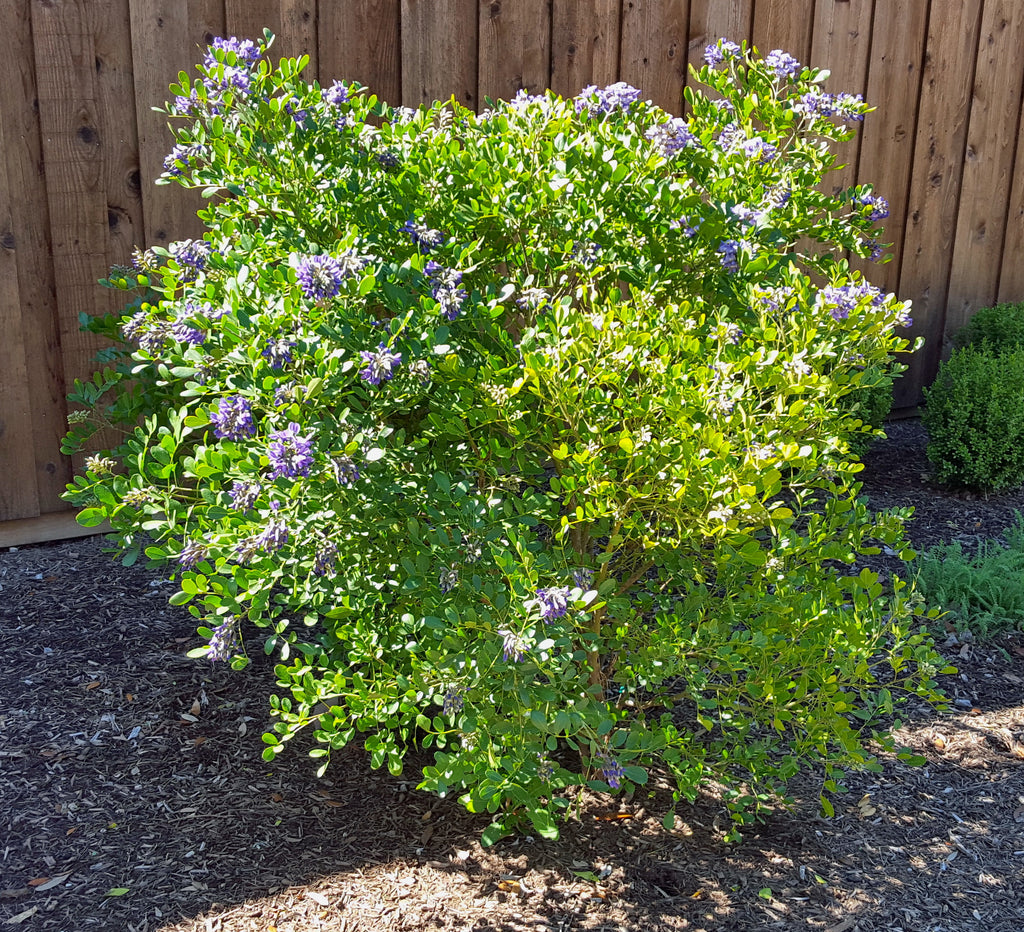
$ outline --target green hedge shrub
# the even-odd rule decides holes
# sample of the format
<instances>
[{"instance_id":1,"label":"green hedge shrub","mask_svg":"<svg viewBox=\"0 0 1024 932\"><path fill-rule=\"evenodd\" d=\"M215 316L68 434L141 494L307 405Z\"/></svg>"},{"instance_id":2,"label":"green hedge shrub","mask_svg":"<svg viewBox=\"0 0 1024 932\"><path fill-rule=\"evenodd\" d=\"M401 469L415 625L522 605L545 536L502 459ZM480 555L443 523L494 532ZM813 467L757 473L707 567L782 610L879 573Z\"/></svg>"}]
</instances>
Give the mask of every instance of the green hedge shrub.
<instances>
[{"instance_id":1,"label":"green hedge shrub","mask_svg":"<svg viewBox=\"0 0 1024 932\"><path fill-rule=\"evenodd\" d=\"M989 491L1015 487L1024 483L1024 349L995 355L986 348L968 345L953 351L949 360L942 363L935 381L924 393L925 405L922 418L929 435L927 453L936 481L977 491Z\"/></svg>"},{"instance_id":2,"label":"green hedge shrub","mask_svg":"<svg viewBox=\"0 0 1024 932\"><path fill-rule=\"evenodd\" d=\"M952 340L954 347L961 348L969 345L995 353L1013 352L1024 348L1024 303L1004 303L978 310L968 322L956 332Z\"/></svg>"}]
</instances>

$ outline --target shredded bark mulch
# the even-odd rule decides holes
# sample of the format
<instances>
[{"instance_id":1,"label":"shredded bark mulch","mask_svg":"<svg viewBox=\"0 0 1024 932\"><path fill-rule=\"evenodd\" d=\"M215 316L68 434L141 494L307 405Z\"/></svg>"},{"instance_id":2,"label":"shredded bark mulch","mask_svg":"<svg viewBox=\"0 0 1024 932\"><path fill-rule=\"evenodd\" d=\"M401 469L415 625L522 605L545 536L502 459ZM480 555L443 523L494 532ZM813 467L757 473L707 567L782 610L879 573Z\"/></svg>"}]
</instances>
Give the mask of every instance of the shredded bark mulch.
<instances>
[{"instance_id":1,"label":"shredded bark mulch","mask_svg":"<svg viewBox=\"0 0 1024 932\"><path fill-rule=\"evenodd\" d=\"M796 802L728 846L721 806L711 795L681 809L673 832L659 826L668 796L656 783L629 799L589 796L556 844L524 836L484 850L476 840L488 821L416 790L416 761L410 761L405 780L371 769L358 747L337 755L323 780L299 747L268 765L259 758L273 684L272 662L260 654L244 674L184 656L199 641L190 615L165 603L173 588L139 568L123 569L94 538L0 552L0 924L4 929L142 932L424 930L491 932L808 929L826 932L975 932L1017 932L1024 927L1024 638L1014 634L995 643L948 643L942 648L961 672L943 679L951 711L912 707L898 740L928 759L920 768L883 756L883 773L853 773L831 819L817 815L820 774L800 778L793 786ZM923 432L917 422L896 422L868 455L864 491L873 507L916 506L908 533L919 550L955 538L968 547L1012 524L1024 492L972 499L928 485ZM880 570L900 573L900 562L882 554Z\"/></svg>"}]
</instances>

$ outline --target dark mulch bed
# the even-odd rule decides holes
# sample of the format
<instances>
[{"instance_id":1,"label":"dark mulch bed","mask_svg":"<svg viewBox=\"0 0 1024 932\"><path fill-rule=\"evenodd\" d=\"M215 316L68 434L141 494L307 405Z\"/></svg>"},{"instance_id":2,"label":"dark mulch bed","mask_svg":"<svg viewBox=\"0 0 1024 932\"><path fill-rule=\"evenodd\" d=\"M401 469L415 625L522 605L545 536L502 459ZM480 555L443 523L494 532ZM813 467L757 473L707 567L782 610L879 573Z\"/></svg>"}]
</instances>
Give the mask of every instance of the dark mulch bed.
<instances>
[{"instance_id":1,"label":"dark mulch bed","mask_svg":"<svg viewBox=\"0 0 1024 932\"><path fill-rule=\"evenodd\" d=\"M1021 639L944 647L961 672L943 683L955 705L947 714L916 708L899 738L929 759L922 769L887 759L883 774L854 773L832 820L817 817L815 780L807 776L794 787L798 801L732 847L721 843L720 808L713 798L683 809L673 833L660 829L661 797L591 798L557 844L522 837L483 851L476 840L486 821L415 790L415 768L406 781L370 769L358 748L339 754L324 780L315 779L313 762L300 753L287 754L272 766L259 759L273 670L265 658L244 674L184 657L198 642L190 615L165 604L171 589L138 568L124 569L101 553L101 540L89 539L0 553L0 656L4 673L0 710L0 925L14 929L203 932L210 930L529 930L792 929L1016 932L1024 926L1024 651ZM929 487L922 432L917 422L897 422L868 458L864 490L875 508L914 504L909 536L919 549L956 538L969 546L1011 524L1024 492L973 500ZM881 555L877 568L896 573L899 562Z\"/></svg>"}]
</instances>

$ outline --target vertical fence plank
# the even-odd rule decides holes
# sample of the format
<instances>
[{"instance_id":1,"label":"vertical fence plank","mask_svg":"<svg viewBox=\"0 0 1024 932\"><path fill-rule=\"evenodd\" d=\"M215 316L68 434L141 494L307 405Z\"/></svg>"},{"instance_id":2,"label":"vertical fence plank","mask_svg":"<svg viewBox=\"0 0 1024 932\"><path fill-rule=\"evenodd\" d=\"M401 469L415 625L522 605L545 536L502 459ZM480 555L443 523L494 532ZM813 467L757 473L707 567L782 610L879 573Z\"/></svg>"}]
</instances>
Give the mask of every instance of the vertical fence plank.
<instances>
[{"instance_id":1,"label":"vertical fence plank","mask_svg":"<svg viewBox=\"0 0 1024 932\"><path fill-rule=\"evenodd\" d=\"M707 46L722 38L738 43L750 40L754 9L753 0L691 0L689 22L688 60L697 69L704 64L704 52Z\"/></svg>"},{"instance_id":2,"label":"vertical fence plank","mask_svg":"<svg viewBox=\"0 0 1024 932\"><path fill-rule=\"evenodd\" d=\"M13 221L13 192L5 158L0 158L0 334L0 377L3 383L0 392L0 521L36 516L40 512L33 451L33 430L19 285L15 227ZM0 153L7 153L9 130L4 119L7 100L5 94L0 99L5 106L0 112Z\"/></svg>"},{"instance_id":3,"label":"vertical fence plank","mask_svg":"<svg viewBox=\"0 0 1024 932\"><path fill-rule=\"evenodd\" d=\"M621 0L553 0L552 21L551 89L565 97L574 96L588 85L606 86L617 81L620 37Z\"/></svg>"},{"instance_id":4,"label":"vertical fence plank","mask_svg":"<svg viewBox=\"0 0 1024 932\"><path fill-rule=\"evenodd\" d=\"M998 292L998 277L1003 254L1009 201L1012 191L1013 162L1016 149L1021 98L1021 71L1019 54L1024 42L1024 15L1012 0L990 0L984 4L967 139L966 153L944 333L948 338L967 321L974 311L995 302ZM1010 261L1021 262L1020 256L1014 256Z\"/></svg>"},{"instance_id":5,"label":"vertical fence plank","mask_svg":"<svg viewBox=\"0 0 1024 932\"><path fill-rule=\"evenodd\" d=\"M269 29L276 36L270 57L275 64L283 58L297 58L303 55L310 55L310 64L306 73L308 79L313 79L317 73L318 48L317 33L317 0L225 0L225 30L228 35L256 40L262 38L264 29ZM339 6L326 0L323 6Z\"/></svg>"},{"instance_id":6,"label":"vertical fence plank","mask_svg":"<svg viewBox=\"0 0 1024 932\"><path fill-rule=\"evenodd\" d=\"M508 100L523 88L533 94L542 92L550 82L551 34L551 0L480 0L479 16L478 92L481 106L486 98Z\"/></svg>"},{"instance_id":7,"label":"vertical fence plank","mask_svg":"<svg viewBox=\"0 0 1024 932\"><path fill-rule=\"evenodd\" d=\"M652 99L655 104L676 115L682 114L683 90L687 75L687 53L689 29L689 0L623 0L619 73L620 79L642 90L644 99Z\"/></svg>"},{"instance_id":8,"label":"vertical fence plank","mask_svg":"<svg viewBox=\"0 0 1024 932\"><path fill-rule=\"evenodd\" d=\"M763 56L773 49L781 49L799 59L802 63L806 62L811 48L811 36L814 19L814 0L771 0L770 4L762 1L756 4L752 29L752 42Z\"/></svg>"},{"instance_id":9,"label":"vertical fence plank","mask_svg":"<svg viewBox=\"0 0 1024 932\"><path fill-rule=\"evenodd\" d=\"M873 27L868 84L867 101L877 103L879 110L868 115L863 125L860 157L857 174L859 183L872 183L877 194L886 197L890 205L890 215L884 223L884 241L892 243L893 260L880 266L856 258L850 263L860 269L879 287L891 292L897 289L906 205L915 137L927 22L927 5L923 3L892 7L877 10Z\"/></svg>"},{"instance_id":10,"label":"vertical fence plank","mask_svg":"<svg viewBox=\"0 0 1024 932\"><path fill-rule=\"evenodd\" d=\"M402 104L402 63L401 0L370 0L354 5L344 5L331 0L321 0L319 7L319 72L321 84L328 86L335 80L354 80L366 86L382 100L392 105Z\"/></svg>"},{"instance_id":11,"label":"vertical fence plank","mask_svg":"<svg viewBox=\"0 0 1024 932\"><path fill-rule=\"evenodd\" d=\"M127 15L127 6L114 0L68 0L59 4L49 0L32 0L32 27L49 210L56 289L60 310L60 345L66 382L89 376L94 368L94 354L102 344L97 338L79 330L79 313L98 314L110 308L110 298L96 283L108 273L108 193L106 189L106 161L114 156L115 130L102 122L101 86L96 69L98 41L113 16Z\"/></svg>"},{"instance_id":12,"label":"vertical fence plank","mask_svg":"<svg viewBox=\"0 0 1024 932\"><path fill-rule=\"evenodd\" d=\"M1007 221L1007 229L1001 262L998 302L1024 302L1024 146L1020 142L1020 137L1024 132L1024 106L1022 106L1018 122L1018 140Z\"/></svg>"},{"instance_id":13,"label":"vertical fence plank","mask_svg":"<svg viewBox=\"0 0 1024 932\"><path fill-rule=\"evenodd\" d=\"M214 37L225 35L224 0L130 0L133 59L146 65L135 70L136 113L140 151L140 169L146 244L164 246L173 241L201 236L203 228L195 213L203 204L199 191L188 191L176 185L156 186L155 180L163 170L163 160L174 144L167 117L153 110L153 106L162 106L169 97L168 86L176 81L180 70L195 76L194 66L202 57L204 48Z\"/></svg>"},{"instance_id":14,"label":"vertical fence plank","mask_svg":"<svg viewBox=\"0 0 1024 932\"><path fill-rule=\"evenodd\" d=\"M402 0L402 102L407 106L417 106L453 96L470 109L477 110L481 107L477 84L478 20L475 0Z\"/></svg>"},{"instance_id":15,"label":"vertical fence plank","mask_svg":"<svg viewBox=\"0 0 1024 932\"><path fill-rule=\"evenodd\" d=\"M832 92L867 95L868 62L871 42L871 29L875 0L863 0L853 3L840 0L818 0L815 11L811 51L806 63L814 67L829 70L831 74L827 85ZM858 132L852 139L837 145L835 150L838 168L828 176L827 183L835 191L846 189L855 182L862 135Z\"/></svg>"},{"instance_id":16,"label":"vertical fence plank","mask_svg":"<svg viewBox=\"0 0 1024 932\"><path fill-rule=\"evenodd\" d=\"M4 236L0 244L5 251L13 248L16 266L18 301L20 316L32 430L30 435L19 437L18 444L31 447L35 465L34 478L39 511L47 513L68 507L59 497L70 477L70 464L58 451L66 426L66 406L50 236L50 226L38 110L37 89L32 40L30 0L0 3L0 57L10 63L6 79L0 86L0 96L5 136L0 154L6 169L11 220L10 237ZM16 387L14 371L0 370L0 379ZM5 321L0 339L6 342L8 331ZM6 483L6 471L0 474L0 483Z\"/></svg>"},{"instance_id":17,"label":"vertical fence plank","mask_svg":"<svg viewBox=\"0 0 1024 932\"><path fill-rule=\"evenodd\" d=\"M947 292L960 197L966 135L977 49L981 0L932 0L924 70L900 271L899 296L913 301L911 336L925 335L925 345L905 360L909 368L895 387L895 408L919 405L922 387L934 378L941 351Z\"/></svg>"}]
</instances>

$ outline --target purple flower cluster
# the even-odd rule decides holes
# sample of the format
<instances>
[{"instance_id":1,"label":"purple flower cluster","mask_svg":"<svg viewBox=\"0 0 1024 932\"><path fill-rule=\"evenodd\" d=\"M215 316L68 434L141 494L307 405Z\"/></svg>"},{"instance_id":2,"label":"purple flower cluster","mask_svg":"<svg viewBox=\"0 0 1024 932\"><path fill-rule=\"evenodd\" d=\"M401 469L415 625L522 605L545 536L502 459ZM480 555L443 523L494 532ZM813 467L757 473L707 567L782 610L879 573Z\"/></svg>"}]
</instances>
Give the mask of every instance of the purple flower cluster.
<instances>
[{"instance_id":1,"label":"purple flower cluster","mask_svg":"<svg viewBox=\"0 0 1024 932\"><path fill-rule=\"evenodd\" d=\"M798 113L808 116L838 117L844 121L863 121L866 109L861 95L842 94L828 94L816 88L802 95L797 102L794 108Z\"/></svg>"},{"instance_id":2,"label":"purple flower cluster","mask_svg":"<svg viewBox=\"0 0 1024 932\"><path fill-rule=\"evenodd\" d=\"M716 43L706 47L704 55L704 59L708 65L715 67L730 59L738 57L741 51L740 46L730 41L723 37Z\"/></svg>"},{"instance_id":3,"label":"purple flower cluster","mask_svg":"<svg viewBox=\"0 0 1024 932\"><path fill-rule=\"evenodd\" d=\"M447 593L453 590L458 585L459 579L459 574L456 567L446 566L441 569L439 576L439 587L442 593Z\"/></svg>"},{"instance_id":4,"label":"purple flower cluster","mask_svg":"<svg viewBox=\"0 0 1024 932\"><path fill-rule=\"evenodd\" d=\"M294 106L292 102L289 101L284 104L284 111L291 116L294 122L299 129L305 129L309 116L309 111L305 109L300 109Z\"/></svg>"},{"instance_id":5,"label":"purple flower cluster","mask_svg":"<svg viewBox=\"0 0 1024 932\"><path fill-rule=\"evenodd\" d=\"M765 217L765 212L761 210L756 209L744 204L737 204L732 207L730 211L743 226L748 227L752 227L763 221Z\"/></svg>"},{"instance_id":6,"label":"purple flower cluster","mask_svg":"<svg viewBox=\"0 0 1024 932\"><path fill-rule=\"evenodd\" d=\"M746 140L745 134L741 126L735 122L731 122L724 126L716 138L716 144L721 151L727 153L735 146L742 143Z\"/></svg>"},{"instance_id":7,"label":"purple flower cluster","mask_svg":"<svg viewBox=\"0 0 1024 932\"><path fill-rule=\"evenodd\" d=\"M593 570L583 567L573 569L572 576L575 586L586 591L593 581L594 575Z\"/></svg>"},{"instance_id":8,"label":"purple flower cluster","mask_svg":"<svg viewBox=\"0 0 1024 932\"><path fill-rule=\"evenodd\" d=\"M206 334L201 330L190 325L187 320L177 320L170 327L170 335L175 341L195 346L201 345L205 342Z\"/></svg>"},{"instance_id":9,"label":"purple flower cluster","mask_svg":"<svg viewBox=\"0 0 1024 932\"><path fill-rule=\"evenodd\" d=\"M253 420L250 402L242 396L233 395L221 398L216 409L210 413L210 419L215 429L215 433L218 438L234 441L239 441L252 436L256 433L256 426Z\"/></svg>"},{"instance_id":10,"label":"purple flower cluster","mask_svg":"<svg viewBox=\"0 0 1024 932\"><path fill-rule=\"evenodd\" d=\"M777 147L767 142L759 137L753 137L743 142L741 146L746 156L752 160L756 160L762 163L770 161L777 154Z\"/></svg>"},{"instance_id":11,"label":"purple flower cluster","mask_svg":"<svg viewBox=\"0 0 1024 932\"><path fill-rule=\"evenodd\" d=\"M184 240L169 244L168 252L174 257L181 269L180 276L182 282L191 282L196 280L200 272L205 269L209 258L212 252L212 245L204 240Z\"/></svg>"},{"instance_id":12,"label":"purple flower cluster","mask_svg":"<svg viewBox=\"0 0 1024 932\"><path fill-rule=\"evenodd\" d=\"M447 715L456 714L464 709L464 689L460 687L452 687L446 693L444 697L442 709L442 714Z\"/></svg>"},{"instance_id":13,"label":"purple flower cluster","mask_svg":"<svg viewBox=\"0 0 1024 932\"><path fill-rule=\"evenodd\" d=\"M427 276L431 282L431 293L433 298L439 304L442 316L451 322L457 317L467 296L466 290L461 287L462 275L460 271L452 269L446 269L432 260L427 263L425 270Z\"/></svg>"},{"instance_id":14,"label":"purple flower cluster","mask_svg":"<svg viewBox=\"0 0 1024 932\"><path fill-rule=\"evenodd\" d=\"M192 540L188 540L184 545L178 556L177 561L181 568L185 570L192 570L201 562L207 559L210 554L206 545L200 541Z\"/></svg>"},{"instance_id":15,"label":"purple flower cluster","mask_svg":"<svg viewBox=\"0 0 1024 932\"><path fill-rule=\"evenodd\" d=\"M390 173L395 171L401 166L401 159L398 153L392 150L388 149L380 152L375 157L377 162L386 172Z\"/></svg>"},{"instance_id":16,"label":"purple flower cluster","mask_svg":"<svg viewBox=\"0 0 1024 932\"><path fill-rule=\"evenodd\" d=\"M307 477L314 462L312 453L313 447L312 436L300 436L300 426L294 422L290 422L287 428L270 433L271 442L268 446L268 458L272 470L271 479Z\"/></svg>"},{"instance_id":17,"label":"purple flower cluster","mask_svg":"<svg viewBox=\"0 0 1024 932\"><path fill-rule=\"evenodd\" d=\"M338 547L332 540L323 539L314 554L313 575L320 577L333 576L336 572L336 566L338 554Z\"/></svg>"},{"instance_id":18,"label":"purple flower cluster","mask_svg":"<svg viewBox=\"0 0 1024 932\"><path fill-rule=\"evenodd\" d=\"M529 649L529 645L523 637L508 629L499 629L497 633L503 637L503 660L507 661L511 660L517 663L522 662L526 653Z\"/></svg>"},{"instance_id":19,"label":"purple flower cluster","mask_svg":"<svg viewBox=\"0 0 1024 932\"><path fill-rule=\"evenodd\" d=\"M703 221L700 219L694 219L684 215L682 218L672 220L669 225L673 228L680 229L684 236L691 238L695 237L699 231Z\"/></svg>"},{"instance_id":20,"label":"purple flower cluster","mask_svg":"<svg viewBox=\"0 0 1024 932\"><path fill-rule=\"evenodd\" d=\"M289 540L289 530L281 518L274 516L268 523L264 530L251 541L257 550L262 550L268 553L272 553L282 548Z\"/></svg>"},{"instance_id":21,"label":"purple flower cluster","mask_svg":"<svg viewBox=\"0 0 1024 932\"><path fill-rule=\"evenodd\" d=\"M360 351L363 362L367 364L365 369L360 370L359 375L367 382L375 386L380 385L382 381L391 380L395 370L402 361L402 355L398 353L391 353L384 342L380 342L376 351Z\"/></svg>"},{"instance_id":22,"label":"purple flower cluster","mask_svg":"<svg viewBox=\"0 0 1024 932\"><path fill-rule=\"evenodd\" d=\"M416 247L426 253L443 244L445 239L444 235L441 231L431 228L421 219L410 219L400 228L402 232L408 234Z\"/></svg>"},{"instance_id":23,"label":"purple flower cluster","mask_svg":"<svg viewBox=\"0 0 1024 932\"><path fill-rule=\"evenodd\" d=\"M275 370L280 370L287 364L293 362L293 355L292 351L296 343L283 337L279 337L268 340L261 354L268 362L271 368Z\"/></svg>"},{"instance_id":24,"label":"purple flower cluster","mask_svg":"<svg viewBox=\"0 0 1024 932\"><path fill-rule=\"evenodd\" d=\"M774 71L777 78L788 78L793 76L801 70L800 62L795 58L782 50L777 49L769 52L765 59L765 64Z\"/></svg>"},{"instance_id":25,"label":"purple flower cluster","mask_svg":"<svg viewBox=\"0 0 1024 932\"><path fill-rule=\"evenodd\" d=\"M360 478L360 474L355 462L347 454L331 458L330 464L336 482L342 486L351 486Z\"/></svg>"},{"instance_id":26,"label":"purple flower cluster","mask_svg":"<svg viewBox=\"0 0 1024 932\"><path fill-rule=\"evenodd\" d=\"M819 309L827 308L832 317L837 321L847 319L851 311L866 300L870 300L870 307L876 310L884 306L885 300L884 296L878 288L865 281L855 281L839 286L826 286L819 291L815 303Z\"/></svg>"},{"instance_id":27,"label":"purple flower cluster","mask_svg":"<svg viewBox=\"0 0 1024 932\"><path fill-rule=\"evenodd\" d=\"M739 256L742 245L740 241L730 239L722 241L718 246L717 251L720 255L720 261L723 268L730 273L735 273L739 271Z\"/></svg>"},{"instance_id":28,"label":"purple flower cluster","mask_svg":"<svg viewBox=\"0 0 1024 932\"><path fill-rule=\"evenodd\" d=\"M586 86L574 100L574 106L577 113L593 117L609 114L617 110L628 112L631 106L640 99L641 91L624 82L616 82L600 90L594 85Z\"/></svg>"},{"instance_id":29,"label":"purple flower cluster","mask_svg":"<svg viewBox=\"0 0 1024 932\"><path fill-rule=\"evenodd\" d=\"M602 774L605 780L612 789L618 789L625 774L624 769L620 763L612 757L603 751L600 756L602 761Z\"/></svg>"},{"instance_id":30,"label":"purple flower cluster","mask_svg":"<svg viewBox=\"0 0 1024 932\"><path fill-rule=\"evenodd\" d=\"M331 106L337 107L349 101L351 97L348 85L341 81L335 80L330 88L323 89L322 94L322 98L325 103Z\"/></svg>"},{"instance_id":31,"label":"purple flower cluster","mask_svg":"<svg viewBox=\"0 0 1024 932\"><path fill-rule=\"evenodd\" d=\"M677 156L688 147L698 148L700 144L698 139L690 129L686 120L679 118L674 118L651 127L646 131L645 136L666 159L671 159Z\"/></svg>"},{"instance_id":32,"label":"purple flower cluster","mask_svg":"<svg viewBox=\"0 0 1024 932\"><path fill-rule=\"evenodd\" d=\"M767 209L782 209L787 205L792 195L792 190L788 185L780 183L767 189L764 194L764 204Z\"/></svg>"},{"instance_id":33,"label":"purple flower cluster","mask_svg":"<svg viewBox=\"0 0 1024 932\"><path fill-rule=\"evenodd\" d=\"M885 219L889 216L890 212L889 204L886 198L869 193L866 193L854 198L852 203L856 207L870 207L868 214L868 220L875 222Z\"/></svg>"},{"instance_id":34,"label":"purple flower cluster","mask_svg":"<svg viewBox=\"0 0 1024 932\"><path fill-rule=\"evenodd\" d=\"M573 257L586 268L591 268L597 265L603 248L600 244L594 241L577 241L573 247Z\"/></svg>"},{"instance_id":35,"label":"purple flower cluster","mask_svg":"<svg viewBox=\"0 0 1024 932\"><path fill-rule=\"evenodd\" d=\"M538 287L532 287L523 289L516 301L517 306L524 310L537 311L550 304L550 296L546 290Z\"/></svg>"},{"instance_id":36,"label":"purple flower cluster","mask_svg":"<svg viewBox=\"0 0 1024 932\"><path fill-rule=\"evenodd\" d=\"M568 587L563 586L537 589L536 595L542 619L546 621L552 621L564 616L568 610L568 597L570 591Z\"/></svg>"},{"instance_id":37,"label":"purple flower cluster","mask_svg":"<svg viewBox=\"0 0 1024 932\"><path fill-rule=\"evenodd\" d=\"M238 628L238 619L233 617L226 620L212 630L207 656L213 662L228 662L240 650L241 646Z\"/></svg>"},{"instance_id":38,"label":"purple flower cluster","mask_svg":"<svg viewBox=\"0 0 1024 932\"><path fill-rule=\"evenodd\" d=\"M262 54L259 46L251 40L243 40L232 38L215 38L204 59L204 66L211 71L215 71L218 67L222 68L220 81L212 85L212 89L218 93L228 91L246 94L250 92L253 74L251 70ZM222 64L214 52L221 52Z\"/></svg>"},{"instance_id":39,"label":"purple flower cluster","mask_svg":"<svg viewBox=\"0 0 1024 932\"><path fill-rule=\"evenodd\" d=\"M164 173L171 177L181 177L185 171L193 167L193 163L202 153L202 147L195 144L188 145L176 145L165 158L163 163Z\"/></svg>"},{"instance_id":40,"label":"purple flower cluster","mask_svg":"<svg viewBox=\"0 0 1024 932\"><path fill-rule=\"evenodd\" d=\"M252 509L255 505L262 491L260 483L241 480L235 480L229 493L232 507L244 513Z\"/></svg>"},{"instance_id":41,"label":"purple flower cluster","mask_svg":"<svg viewBox=\"0 0 1024 932\"><path fill-rule=\"evenodd\" d=\"M553 763L547 758L546 754L542 752L537 755L538 759L537 764L537 775L539 779L545 782L549 782L553 778L555 770Z\"/></svg>"},{"instance_id":42,"label":"purple flower cluster","mask_svg":"<svg viewBox=\"0 0 1024 932\"><path fill-rule=\"evenodd\" d=\"M309 255L303 256L293 255L291 261L296 270L298 283L306 298L315 301L325 300L337 296L344 280L360 271L370 263L371 257L359 254L354 249L348 249L336 257L325 255Z\"/></svg>"}]
</instances>

